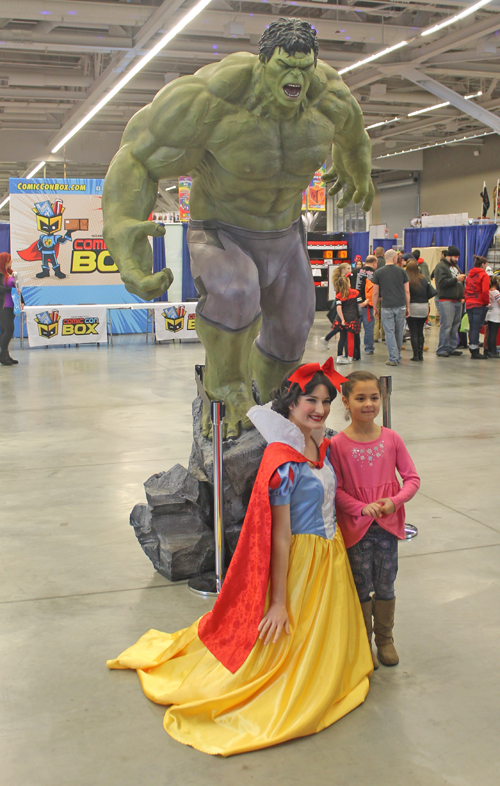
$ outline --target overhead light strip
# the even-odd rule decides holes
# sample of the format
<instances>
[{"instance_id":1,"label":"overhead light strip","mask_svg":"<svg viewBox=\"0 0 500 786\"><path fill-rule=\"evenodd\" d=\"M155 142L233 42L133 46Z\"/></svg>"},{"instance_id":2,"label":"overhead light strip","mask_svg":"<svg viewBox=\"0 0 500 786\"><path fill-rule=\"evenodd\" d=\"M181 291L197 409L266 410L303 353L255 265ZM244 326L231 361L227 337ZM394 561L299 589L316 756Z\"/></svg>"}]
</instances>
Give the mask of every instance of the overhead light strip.
<instances>
[{"instance_id":1,"label":"overhead light strip","mask_svg":"<svg viewBox=\"0 0 500 786\"><path fill-rule=\"evenodd\" d=\"M394 117L394 118L387 120L381 121L371 125L365 127L365 130L369 130L375 128L394 122L396 122L402 119L401 117Z\"/></svg>"},{"instance_id":2,"label":"overhead light strip","mask_svg":"<svg viewBox=\"0 0 500 786\"><path fill-rule=\"evenodd\" d=\"M389 47L362 60L356 63L338 71L339 74L342 75L357 68L372 62L382 57L407 45L410 41L405 40L399 43Z\"/></svg>"},{"instance_id":3,"label":"overhead light strip","mask_svg":"<svg viewBox=\"0 0 500 786\"><path fill-rule=\"evenodd\" d=\"M54 155L107 104L129 82L177 35L200 13L208 6L211 0L200 0L166 35L162 37L152 49L138 61L136 65L95 105L51 151Z\"/></svg>"},{"instance_id":4,"label":"overhead light strip","mask_svg":"<svg viewBox=\"0 0 500 786\"><path fill-rule=\"evenodd\" d=\"M456 22L460 21L492 2L492 0L480 0L480 1L471 6L460 13L442 22L435 25L427 30L423 31L420 35L424 37L439 31L445 27Z\"/></svg>"},{"instance_id":5,"label":"overhead light strip","mask_svg":"<svg viewBox=\"0 0 500 786\"><path fill-rule=\"evenodd\" d=\"M411 117L417 115L429 112L439 108L442 108L451 105L451 102L448 101L446 102L434 105L409 113L406 117ZM469 100L483 95L483 91L478 91L477 93L464 96L464 100Z\"/></svg>"},{"instance_id":6,"label":"overhead light strip","mask_svg":"<svg viewBox=\"0 0 500 786\"><path fill-rule=\"evenodd\" d=\"M32 178L38 171L46 165L46 161L43 161L38 164L37 164L33 170L26 175L25 176L26 179ZM10 200L10 196L9 194L0 204L0 211Z\"/></svg>"},{"instance_id":7,"label":"overhead light strip","mask_svg":"<svg viewBox=\"0 0 500 786\"><path fill-rule=\"evenodd\" d=\"M462 142L495 134L497 132L491 131L478 134L460 137L457 137L453 139L421 146L379 156L378 156L373 160L379 160L404 154L447 145L459 142Z\"/></svg>"},{"instance_id":8,"label":"overhead light strip","mask_svg":"<svg viewBox=\"0 0 500 786\"><path fill-rule=\"evenodd\" d=\"M492 2L494 0L480 0L478 2L456 15L455 15L407 40L401 42L385 49L338 71L340 75L347 73L357 68L370 63L386 55L406 46L420 36L427 36L440 30L447 26L459 21L465 18Z\"/></svg>"},{"instance_id":9,"label":"overhead light strip","mask_svg":"<svg viewBox=\"0 0 500 786\"><path fill-rule=\"evenodd\" d=\"M379 122L365 127L365 130L369 130L390 123L399 121L407 117L411 117L432 111L436 109L445 107L450 105L450 102L445 102L443 103L434 105L409 113L404 116L395 117L391 119ZM479 97L483 95L483 91L478 91L477 93L464 96L464 100L468 100Z\"/></svg>"}]
</instances>

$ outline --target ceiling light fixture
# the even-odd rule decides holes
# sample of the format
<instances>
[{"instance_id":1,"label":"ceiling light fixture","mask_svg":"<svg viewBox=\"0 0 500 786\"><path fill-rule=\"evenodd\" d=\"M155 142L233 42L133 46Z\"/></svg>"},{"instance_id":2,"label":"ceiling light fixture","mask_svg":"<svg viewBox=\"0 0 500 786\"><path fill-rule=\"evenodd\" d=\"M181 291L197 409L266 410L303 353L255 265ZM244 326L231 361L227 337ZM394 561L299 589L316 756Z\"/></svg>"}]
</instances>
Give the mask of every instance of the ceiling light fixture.
<instances>
[{"instance_id":1,"label":"ceiling light fixture","mask_svg":"<svg viewBox=\"0 0 500 786\"><path fill-rule=\"evenodd\" d=\"M480 1L471 6L460 13L443 21L424 31L420 35L425 37L436 32L453 23L460 21L478 10L492 2L492 0L480 0Z\"/></svg>"},{"instance_id":2,"label":"ceiling light fixture","mask_svg":"<svg viewBox=\"0 0 500 786\"><path fill-rule=\"evenodd\" d=\"M421 146L392 153L378 156L373 160L378 160L400 155L407 153L414 152L437 147L470 140L487 136L494 134L495 132L491 131L478 134L460 137L457 137L453 139Z\"/></svg>"},{"instance_id":3,"label":"ceiling light fixture","mask_svg":"<svg viewBox=\"0 0 500 786\"><path fill-rule=\"evenodd\" d=\"M167 192L175 189L178 187L175 185L173 185L169 187L164 189Z\"/></svg>"},{"instance_id":4,"label":"ceiling light fixture","mask_svg":"<svg viewBox=\"0 0 500 786\"><path fill-rule=\"evenodd\" d=\"M439 104L434 105L418 110L408 113L407 117L411 117L432 111L436 109L445 107L450 105L450 102L444 102Z\"/></svg>"},{"instance_id":5,"label":"ceiling light fixture","mask_svg":"<svg viewBox=\"0 0 500 786\"><path fill-rule=\"evenodd\" d=\"M36 166L32 171L25 176L26 180L31 178L42 168L46 165L46 161L43 161L36 165ZM0 211L10 200L10 196L9 194L0 204Z\"/></svg>"},{"instance_id":6,"label":"ceiling light fixture","mask_svg":"<svg viewBox=\"0 0 500 786\"><path fill-rule=\"evenodd\" d=\"M345 68L338 71L339 74L342 75L354 69L362 66L382 57L407 45L410 42L405 40L399 43L389 47L364 59ZM492 0L488 0L489 2Z\"/></svg>"},{"instance_id":7,"label":"ceiling light fixture","mask_svg":"<svg viewBox=\"0 0 500 786\"><path fill-rule=\"evenodd\" d=\"M136 65L90 110L56 146L52 149L51 153L56 153L83 127L132 79L144 68L147 63L151 60L206 7L207 7L212 0L200 0L166 35L162 37L152 49L138 61Z\"/></svg>"},{"instance_id":8,"label":"ceiling light fixture","mask_svg":"<svg viewBox=\"0 0 500 786\"><path fill-rule=\"evenodd\" d=\"M452 103L450 101L434 105L409 113L406 117L410 117L435 110L436 109L445 107L450 105ZM483 94L482 91L478 91L477 93L464 96L464 99L467 100L481 96Z\"/></svg>"},{"instance_id":9,"label":"ceiling light fixture","mask_svg":"<svg viewBox=\"0 0 500 786\"><path fill-rule=\"evenodd\" d=\"M371 125L365 127L365 130L367 130L379 127L389 123L396 122L402 119L401 117L394 117L394 118L387 120L381 121Z\"/></svg>"},{"instance_id":10,"label":"ceiling light fixture","mask_svg":"<svg viewBox=\"0 0 500 786\"><path fill-rule=\"evenodd\" d=\"M46 165L46 161L43 161L38 164L35 167L30 173L26 175L26 179L32 178L36 173Z\"/></svg>"}]
</instances>

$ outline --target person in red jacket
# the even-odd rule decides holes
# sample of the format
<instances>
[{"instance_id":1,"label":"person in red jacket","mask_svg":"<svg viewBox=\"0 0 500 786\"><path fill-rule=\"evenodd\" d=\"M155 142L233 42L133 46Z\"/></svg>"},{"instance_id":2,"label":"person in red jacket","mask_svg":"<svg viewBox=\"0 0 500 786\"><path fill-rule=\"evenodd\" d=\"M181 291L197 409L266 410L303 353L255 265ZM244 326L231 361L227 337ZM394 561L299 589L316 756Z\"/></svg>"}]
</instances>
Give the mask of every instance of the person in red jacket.
<instances>
[{"instance_id":1,"label":"person in red jacket","mask_svg":"<svg viewBox=\"0 0 500 786\"><path fill-rule=\"evenodd\" d=\"M467 276L465 288L465 303L467 314L469 318L469 347L472 359L487 359L487 354L480 355L479 350L479 336L481 328L484 324L489 305L489 297L490 279L485 269L488 263L485 257L474 255L474 266L469 272Z\"/></svg>"}]
</instances>

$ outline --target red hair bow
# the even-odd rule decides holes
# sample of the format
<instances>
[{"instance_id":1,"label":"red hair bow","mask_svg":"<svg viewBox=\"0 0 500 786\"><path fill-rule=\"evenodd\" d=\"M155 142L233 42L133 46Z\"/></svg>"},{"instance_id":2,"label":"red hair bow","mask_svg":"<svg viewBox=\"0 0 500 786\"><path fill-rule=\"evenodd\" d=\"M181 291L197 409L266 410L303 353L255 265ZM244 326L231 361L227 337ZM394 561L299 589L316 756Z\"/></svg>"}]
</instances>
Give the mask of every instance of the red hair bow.
<instances>
[{"instance_id":1,"label":"red hair bow","mask_svg":"<svg viewBox=\"0 0 500 786\"><path fill-rule=\"evenodd\" d=\"M308 363L301 366L289 377L289 381L298 384L303 392L306 385L309 383L316 373L321 372L330 380L336 389L340 392L342 382L347 381L346 378L334 369L334 362L332 357L329 357L321 367L318 362L314 363Z\"/></svg>"}]
</instances>

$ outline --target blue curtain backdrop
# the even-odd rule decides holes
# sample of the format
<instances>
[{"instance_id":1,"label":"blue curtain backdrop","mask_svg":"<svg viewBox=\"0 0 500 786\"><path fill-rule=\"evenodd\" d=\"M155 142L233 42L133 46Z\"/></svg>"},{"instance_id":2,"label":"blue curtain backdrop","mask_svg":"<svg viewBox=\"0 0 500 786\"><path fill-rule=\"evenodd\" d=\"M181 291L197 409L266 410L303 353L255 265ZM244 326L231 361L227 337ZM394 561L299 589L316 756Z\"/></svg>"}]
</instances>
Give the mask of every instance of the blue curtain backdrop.
<instances>
[{"instance_id":1,"label":"blue curtain backdrop","mask_svg":"<svg viewBox=\"0 0 500 786\"><path fill-rule=\"evenodd\" d=\"M497 227L494 223L493 225L474 225L468 227L467 236L467 250L468 270L473 266L473 258L474 254L481 256L485 256L496 232Z\"/></svg>"},{"instance_id":2,"label":"blue curtain backdrop","mask_svg":"<svg viewBox=\"0 0 500 786\"><path fill-rule=\"evenodd\" d=\"M497 228L496 224L488 224L486 225L477 225L423 228L408 228L404 230L404 249L405 253L411 252L413 247L422 248L432 246L444 246L455 245L460 249L459 267L464 271L468 271L473 265L473 255L486 256L488 249L491 244Z\"/></svg>"},{"instance_id":3,"label":"blue curtain backdrop","mask_svg":"<svg viewBox=\"0 0 500 786\"><path fill-rule=\"evenodd\" d=\"M4 252L11 253L10 242L10 224L4 223L6 224L0 224L0 252Z\"/></svg>"},{"instance_id":4,"label":"blue curtain backdrop","mask_svg":"<svg viewBox=\"0 0 500 786\"><path fill-rule=\"evenodd\" d=\"M183 301L191 299L198 298L198 295L191 272L190 263L190 256L187 241L187 234L188 226L186 222L183 225L182 261L182 297Z\"/></svg>"},{"instance_id":5,"label":"blue curtain backdrop","mask_svg":"<svg viewBox=\"0 0 500 786\"><path fill-rule=\"evenodd\" d=\"M153 237L153 273L161 272L166 266L165 243L165 239L162 235L161 237ZM155 298L155 302L168 302L168 290L159 297ZM159 225L164 226L164 223Z\"/></svg>"},{"instance_id":6,"label":"blue curtain backdrop","mask_svg":"<svg viewBox=\"0 0 500 786\"><path fill-rule=\"evenodd\" d=\"M373 242L373 251L378 247L383 247L385 251L392 249L392 248L395 243L395 238L389 238L375 239L374 237Z\"/></svg>"},{"instance_id":7,"label":"blue curtain backdrop","mask_svg":"<svg viewBox=\"0 0 500 786\"><path fill-rule=\"evenodd\" d=\"M352 240L351 255L350 259L352 264L354 263L355 256L360 255L364 262L369 252L369 232L357 232L352 234Z\"/></svg>"},{"instance_id":8,"label":"blue curtain backdrop","mask_svg":"<svg viewBox=\"0 0 500 786\"><path fill-rule=\"evenodd\" d=\"M429 246L433 245L434 232L434 228L406 228L404 231L404 253L411 253L413 248L429 247Z\"/></svg>"}]
</instances>

